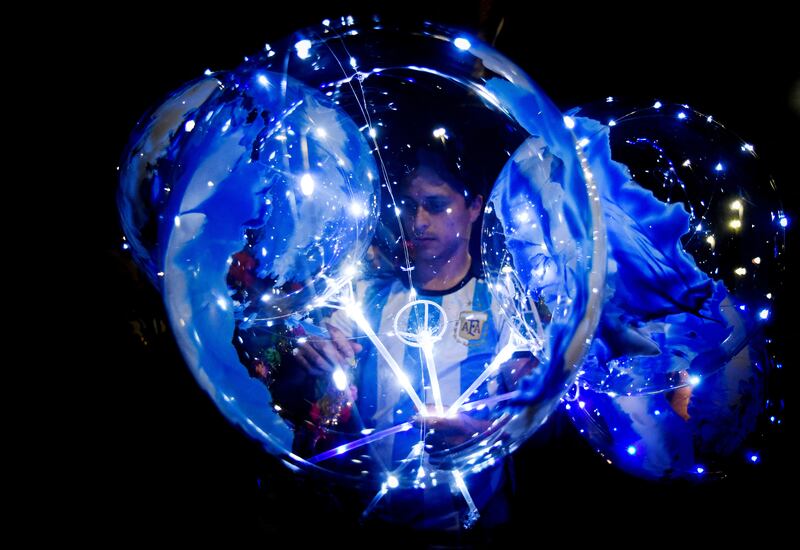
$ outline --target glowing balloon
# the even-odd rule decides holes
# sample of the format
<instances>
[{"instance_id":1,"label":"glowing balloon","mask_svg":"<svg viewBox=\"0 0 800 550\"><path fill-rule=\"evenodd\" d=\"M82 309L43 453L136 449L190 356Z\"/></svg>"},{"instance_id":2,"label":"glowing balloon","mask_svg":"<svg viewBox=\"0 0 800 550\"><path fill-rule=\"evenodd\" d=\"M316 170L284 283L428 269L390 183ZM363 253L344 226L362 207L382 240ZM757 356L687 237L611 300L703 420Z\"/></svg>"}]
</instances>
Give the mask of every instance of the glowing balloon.
<instances>
[{"instance_id":1,"label":"glowing balloon","mask_svg":"<svg viewBox=\"0 0 800 550\"><path fill-rule=\"evenodd\" d=\"M736 463L760 461L754 434L767 409L780 410L780 400L767 399L765 388L776 362L770 348L769 325L774 304L782 295L786 219L772 181L750 146L712 118L684 106L655 102L639 109L610 100L575 110L576 120L591 167L599 179L608 239L609 260L603 314L587 360L565 406L578 429L605 458L627 472L646 478L688 478L697 480L724 477Z\"/></svg>"},{"instance_id":2,"label":"glowing balloon","mask_svg":"<svg viewBox=\"0 0 800 550\"><path fill-rule=\"evenodd\" d=\"M449 503L429 516L433 521L455 511L466 525L475 520L499 471L493 467L542 423L575 377L599 314L600 298L589 289L601 285L605 266L603 233L590 174L572 132L557 109L515 65L475 38L428 24L410 30L373 22L356 25L351 18L297 33L219 77L220 88L190 111L172 119L169 144L158 144L157 201L128 192L122 204L145 210L147 221L158 220L157 248L148 241L143 250L162 253L164 296L174 332L191 370L225 415L295 469L328 473L379 491L367 511L377 511L403 493L407 511L417 512L440 500ZM417 277L421 266L447 254L446 243L467 242L470 230L425 234L416 221L418 214L464 219L481 201L488 199L486 230L473 229L476 244L482 239L484 272L447 292L426 292ZM128 155L129 191L147 188L135 154ZM524 269L517 282L538 301L535 307L515 296L507 274ZM413 191L434 186L456 195L459 202L445 203ZM312 349L337 358L322 369L306 368ZM551 244L544 259L529 256L532 240L542 236ZM527 221L514 217L520 193L535 211ZM519 323L514 303L540 318ZM454 510L450 490L463 497ZM144 222L125 226L135 236Z\"/></svg>"},{"instance_id":3,"label":"glowing balloon","mask_svg":"<svg viewBox=\"0 0 800 550\"><path fill-rule=\"evenodd\" d=\"M603 317L580 380L594 390L625 394L657 392L683 386L688 378L701 378L722 369L745 349L764 347L774 305L782 296L782 276L785 270L785 228L788 223L773 182L753 148L714 119L687 106L654 102L640 108L612 100L580 108L575 114L596 119L608 127L577 117L587 144L585 150L593 166L610 151L615 163L594 172L602 175L603 204L609 244L609 264Z\"/></svg>"}]
</instances>

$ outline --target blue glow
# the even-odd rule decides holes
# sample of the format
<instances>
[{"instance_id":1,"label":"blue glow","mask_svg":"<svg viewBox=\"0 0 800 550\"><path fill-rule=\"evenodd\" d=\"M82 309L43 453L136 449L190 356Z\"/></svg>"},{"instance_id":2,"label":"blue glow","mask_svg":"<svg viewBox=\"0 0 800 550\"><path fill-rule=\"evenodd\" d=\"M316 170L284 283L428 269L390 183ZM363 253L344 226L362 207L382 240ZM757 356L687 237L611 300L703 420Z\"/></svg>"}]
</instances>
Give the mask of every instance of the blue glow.
<instances>
[{"instance_id":1,"label":"blue glow","mask_svg":"<svg viewBox=\"0 0 800 550\"><path fill-rule=\"evenodd\" d=\"M746 306L744 305L740 305L739 308L741 311L745 311L746 310Z\"/></svg>"},{"instance_id":2,"label":"blue glow","mask_svg":"<svg viewBox=\"0 0 800 550\"><path fill-rule=\"evenodd\" d=\"M696 471L699 474L703 474L705 471L705 469L701 466L697 466Z\"/></svg>"},{"instance_id":3,"label":"blue glow","mask_svg":"<svg viewBox=\"0 0 800 550\"><path fill-rule=\"evenodd\" d=\"M658 109L660 109L662 107L662 103L660 101L656 101L653 106L653 108Z\"/></svg>"},{"instance_id":4,"label":"blue glow","mask_svg":"<svg viewBox=\"0 0 800 550\"><path fill-rule=\"evenodd\" d=\"M683 112L679 112L677 116L678 119L682 120L686 119L686 114Z\"/></svg>"},{"instance_id":5,"label":"blue glow","mask_svg":"<svg viewBox=\"0 0 800 550\"><path fill-rule=\"evenodd\" d=\"M454 39L454 45L460 50L464 51L468 50L471 46L471 45L470 41L462 37L461 37Z\"/></svg>"},{"instance_id":6,"label":"blue glow","mask_svg":"<svg viewBox=\"0 0 800 550\"><path fill-rule=\"evenodd\" d=\"M760 461L760 457L756 454L751 454L749 458L750 462L754 464L758 463Z\"/></svg>"},{"instance_id":7,"label":"blue glow","mask_svg":"<svg viewBox=\"0 0 800 550\"><path fill-rule=\"evenodd\" d=\"M632 456L636 455L637 451L637 449L632 445L627 447L627 453Z\"/></svg>"},{"instance_id":8,"label":"blue glow","mask_svg":"<svg viewBox=\"0 0 800 550\"><path fill-rule=\"evenodd\" d=\"M773 423L775 422L775 416L770 416L770 422Z\"/></svg>"},{"instance_id":9,"label":"blue glow","mask_svg":"<svg viewBox=\"0 0 800 550\"><path fill-rule=\"evenodd\" d=\"M758 315L761 320L765 320L769 318L770 314L769 310L765 308L760 311Z\"/></svg>"},{"instance_id":10,"label":"blue glow","mask_svg":"<svg viewBox=\"0 0 800 550\"><path fill-rule=\"evenodd\" d=\"M717 171L722 171L724 168L722 164L723 163L718 163L715 167L714 169Z\"/></svg>"},{"instance_id":11,"label":"blue glow","mask_svg":"<svg viewBox=\"0 0 800 550\"><path fill-rule=\"evenodd\" d=\"M779 223L782 228L786 228L788 226L789 222L787 217L783 216L782 215L779 219Z\"/></svg>"}]
</instances>

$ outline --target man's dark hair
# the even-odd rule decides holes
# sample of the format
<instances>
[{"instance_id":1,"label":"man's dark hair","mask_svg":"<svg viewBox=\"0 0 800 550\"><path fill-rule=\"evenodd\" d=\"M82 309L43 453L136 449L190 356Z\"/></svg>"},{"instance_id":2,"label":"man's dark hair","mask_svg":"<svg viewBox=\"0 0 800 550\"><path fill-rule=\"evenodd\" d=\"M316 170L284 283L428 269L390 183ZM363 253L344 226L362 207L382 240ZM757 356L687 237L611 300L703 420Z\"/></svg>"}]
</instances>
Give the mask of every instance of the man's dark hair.
<instances>
[{"instance_id":1,"label":"man's dark hair","mask_svg":"<svg viewBox=\"0 0 800 550\"><path fill-rule=\"evenodd\" d=\"M415 153L413 162L405 165L403 174L400 183L401 187L406 187L421 170L426 169L433 171L455 191L464 196L465 202L471 203L476 195L484 195L487 193L479 185L475 185L474 176L465 171L463 160L459 157L451 158L443 151L436 151L426 148L420 148Z\"/></svg>"}]
</instances>

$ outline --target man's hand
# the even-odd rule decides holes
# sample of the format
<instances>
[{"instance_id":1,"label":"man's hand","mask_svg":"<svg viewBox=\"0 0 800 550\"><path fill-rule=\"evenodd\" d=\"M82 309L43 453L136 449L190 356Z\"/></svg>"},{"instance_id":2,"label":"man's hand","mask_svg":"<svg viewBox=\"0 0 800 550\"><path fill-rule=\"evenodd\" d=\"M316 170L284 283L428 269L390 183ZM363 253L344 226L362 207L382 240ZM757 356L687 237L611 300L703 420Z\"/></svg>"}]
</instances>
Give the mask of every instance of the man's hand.
<instances>
[{"instance_id":1,"label":"man's hand","mask_svg":"<svg viewBox=\"0 0 800 550\"><path fill-rule=\"evenodd\" d=\"M332 373L336 368L355 365L355 354L359 353L363 348L360 344L348 340L342 331L329 323L325 323L331 339L321 338L310 338L304 343L293 349L293 355L308 372L316 376Z\"/></svg>"},{"instance_id":2,"label":"man's hand","mask_svg":"<svg viewBox=\"0 0 800 550\"><path fill-rule=\"evenodd\" d=\"M426 431L425 445L427 451L432 454L443 452L451 448L462 444L472 438L475 433L481 434L489 428L491 423L487 420L475 419L465 413L458 413L451 417L442 417L436 416L432 414L426 417L416 416L411 419L417 427L424 423Z\"/></svg>"}]
</instances>

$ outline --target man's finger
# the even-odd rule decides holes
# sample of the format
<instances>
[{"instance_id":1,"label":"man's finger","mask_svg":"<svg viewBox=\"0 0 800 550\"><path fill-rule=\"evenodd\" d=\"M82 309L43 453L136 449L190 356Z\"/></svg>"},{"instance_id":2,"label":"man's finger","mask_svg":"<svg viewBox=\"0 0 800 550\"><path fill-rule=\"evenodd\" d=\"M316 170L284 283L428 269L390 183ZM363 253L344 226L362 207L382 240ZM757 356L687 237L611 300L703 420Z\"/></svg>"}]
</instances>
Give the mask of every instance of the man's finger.
<instances>
[{"instance_id":1,"label":"man's finger","mask_svg":"<svg viewBox=\"0 0 800 550\"><path fill-rule=\"evenodd\" d=\"M325 371L321 371L314 366L304 357L302 352L297 348L293 349L293 357L305 370L314 375L322 375ZM295 351L298 353L294 353Z\"/></svg>"},{"instance_id":2,"label":"man's finger","mask_svg":"<svg viewBox=\"0 0 800 550\"><path fill-rule=\"evenodd\" d=\"M329 323L326 323L326 325L332 341L336 348L349 364L354 364L355 360L354 352L354 348L341 330Z\"/></svg>"},{"instance_id":3,"label":"man's finger","mask_svg":"<svg viewBox=\"0 0 800 550\"><path fill-rule=\"evenodd\" d=\"M314 374L321 374L324 372L333 372L333 367L326 360L314 347L315 346L305 344L297 348L299 351L297 356L303 356L310 365L311 368L322 372L317 372Z\"/></svg>"},{"instance_id":4,"label":"man's finger","mask_svg":"<svg viewBox=\"0 0 800 550\"><path fill-rule=\"evenodd\" d=\"M347 364L347 360L343 354L339 351L337 346L330 339L317 339L308 341L313 345L316 352L326 360L329 365L334 368Z\"/></svg>"}]
</instances>

